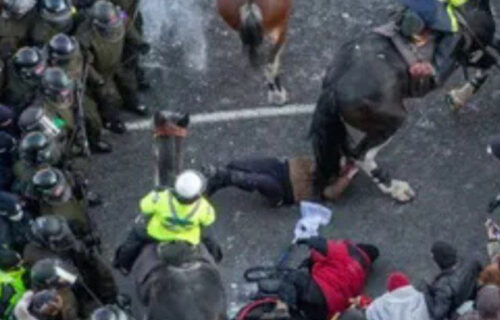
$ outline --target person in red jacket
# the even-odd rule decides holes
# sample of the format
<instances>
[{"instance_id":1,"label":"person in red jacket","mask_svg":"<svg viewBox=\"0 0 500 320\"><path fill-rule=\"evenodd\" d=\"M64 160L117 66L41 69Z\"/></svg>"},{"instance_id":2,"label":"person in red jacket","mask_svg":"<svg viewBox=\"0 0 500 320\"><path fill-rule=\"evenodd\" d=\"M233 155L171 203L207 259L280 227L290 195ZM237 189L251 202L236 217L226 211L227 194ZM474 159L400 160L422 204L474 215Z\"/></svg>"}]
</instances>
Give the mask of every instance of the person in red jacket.
<instances>
[{"instance_id":1,"label":"person in red jacket","mask_svg":"<svg viewBox=\"0 0 500 320\"><path fill-rule=\"evenodd\" d=\"M307 262L308 268L295 271L285 279L279 291L280 299L287 303L290 307L295 308L302 313L310 320L326 320L346 310L351 304L352 299L358 297L362 292L369 275L370 268L379 255L379 251L375 246L366 244L356 244L348 240L329 240L319 237L314 237L309 239L301 240L297 244L306 244L311 250L310 256Z\"/></svg>"}]
</instances>

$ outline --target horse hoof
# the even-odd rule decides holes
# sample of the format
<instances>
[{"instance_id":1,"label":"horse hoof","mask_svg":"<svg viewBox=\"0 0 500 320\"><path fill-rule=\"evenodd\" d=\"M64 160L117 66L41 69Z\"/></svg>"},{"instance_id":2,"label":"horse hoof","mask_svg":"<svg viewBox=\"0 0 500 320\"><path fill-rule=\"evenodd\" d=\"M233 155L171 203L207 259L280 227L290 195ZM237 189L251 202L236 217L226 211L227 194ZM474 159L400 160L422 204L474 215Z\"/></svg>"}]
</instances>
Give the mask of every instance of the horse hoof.
<instances>
[{"instance_id":1,"label":"horse hoof","mask_svg":"<svg viewBox=\"0 0 500 320\"><path fill-rule=\"evenodd\" d=\"M451 111L457 111L464 107L464 103L458 99L457 98L455 92L455 90L451 90L445 97L445 101L448 106L453 110Z\"/></svg>"},{"instance_id":2,"label":"horse hoof","mask_svg":"<svg viewBox=\"0 0 500 320\"><path fill-rule=\"evenodd\" d=\"M407 182L398 180L392 180L391 185L390 192L392 197L397 201L401 203L406 203L410 201L414 198L416 194L415 192Z\"/></svg>"},{"instance_id":3,"label":"horse hoof","mask_svg":"<svg viewBox=\"0 0 500 320\"><path fill-rule=\"evenodd\" d=\"M281 90L277 90L269 91L268 94L268 102L272 105L276 105L280 106L284 105L288 101L288 97L287 92L283 87Z\"/></svg>"}]
</instances>

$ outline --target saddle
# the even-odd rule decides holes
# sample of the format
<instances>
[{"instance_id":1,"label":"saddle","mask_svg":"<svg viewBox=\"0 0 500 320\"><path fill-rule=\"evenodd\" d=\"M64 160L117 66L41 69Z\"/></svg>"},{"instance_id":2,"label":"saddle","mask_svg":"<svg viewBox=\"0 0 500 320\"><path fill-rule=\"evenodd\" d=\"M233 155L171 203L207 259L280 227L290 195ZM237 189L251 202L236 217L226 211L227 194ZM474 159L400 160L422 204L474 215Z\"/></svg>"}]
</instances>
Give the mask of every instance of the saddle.
<instances>
[{"instance_id":1,"label":"saddle","mask_svg":"<svg viewBox=\"0 0 500 320\"><path fill-rule=\"evenodd\" d=\"M436 40L434 34L430 33L424 34L418 43L410 41L408 38L402 35L396 22L392 21L384 25L374 28L373 32L386 38L390 39L395 48L399 53L408 66L410 81L410 95L414 97L419 97L424 95L435 87L433 78L434 74L434 69L427 67L433 59L436 48Z\"/></svg>"}]
</instances>

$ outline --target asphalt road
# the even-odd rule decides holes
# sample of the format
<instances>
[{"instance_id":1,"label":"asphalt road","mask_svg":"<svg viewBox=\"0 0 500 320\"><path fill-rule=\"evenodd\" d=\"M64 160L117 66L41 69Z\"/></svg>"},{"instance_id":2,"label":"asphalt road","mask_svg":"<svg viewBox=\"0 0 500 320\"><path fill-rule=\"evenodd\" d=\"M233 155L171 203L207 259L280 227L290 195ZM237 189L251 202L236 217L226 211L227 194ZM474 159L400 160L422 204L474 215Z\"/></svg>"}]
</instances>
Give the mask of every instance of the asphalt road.
<instances>
[{"instance_id":1,"label":"asphalt road","mask_svg":"<svg viewBox=\"0 0 500 320\"><path fill-rule=\"evenodd\" d=\"M409 274L415 283L431 278L437 271L430 258L429 249L434 241L439 239L453 242L462 254L473 254L485 259L485 237L483 227L487 202L499 189L499 167L484 151L489 136L500 132L500 77L494 75L467 108L455 115L443 102L444 91L436 92L421 100L408 101L409 117L404 127L379 157L380 164L389 169L394 177L409 181L419 195L411 204L399 205L380 193L365 176L359 174L341 202L330 205L334 212L333 222L322 232L327 236L374 243L381 248L381 256L375 266L367 287L368 294L377 295L383 291L387 273L398 269ZM216 14L211 0L144 0L147 35L155 49L144 60L155 87L142 97L150 107L177 109L196 113L267 106L265 86L261 73L251 69L241 52L238 36L227 28ZM384 22L395 7L395 0L296 0L289 33L289 41L283 56L283 80L290 93L290 103L314 103L318 95L323 72L340 44L358 34ZM211 199L219 214L216 229L225 254L221 268L231 302L241 302L247 293L241 277L245 269L256 264L273 263L282 249L291 240L293 227L299 215L298 206L271 210L260 197L235 190L224 190ZM135 131L122 136L109 136L116 150L110 155L94 157L92 184L106 199L105 205L92 213L97 221L109 255L137 212L138 200L153 187L152 135L150 131ZM224 163L236 158L264 156L287 157L311 153L307 136L310 116L292 116L278 118L199 125L193 128L187 142L187 164L195 169L206 163ZM125 291L134 291L128 280L119 277ZM462 80L459 74L449 85L457 84Z\"/></svg>"}]
</instances>

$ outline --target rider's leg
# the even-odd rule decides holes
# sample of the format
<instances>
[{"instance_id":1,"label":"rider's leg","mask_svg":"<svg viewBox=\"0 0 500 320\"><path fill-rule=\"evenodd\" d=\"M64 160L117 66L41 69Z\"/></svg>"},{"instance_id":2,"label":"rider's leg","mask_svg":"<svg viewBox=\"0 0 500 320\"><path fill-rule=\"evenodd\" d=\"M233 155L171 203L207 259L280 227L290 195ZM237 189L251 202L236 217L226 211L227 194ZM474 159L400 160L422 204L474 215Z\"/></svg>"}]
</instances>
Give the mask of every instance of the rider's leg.
<instances>
[{"instance_id":1,"label":"rider's leg","mask_svg":"<svg viewBox=\"0 0 500 320\"><path fill-rule=\"evenodd\" d=\"M437 40L438 45L434 57L434 63L436 71L435 80L438 85L443 85L444 83L450 76L456 68L458 63L455 54L459 43L461 39L460 33L454 33L450 32L448 33L441 33Z\"/></svg>"},{"instance_id":2,"label":"rider's leg","mask_svg":"<svg viewBox=\"0 0 500 320\"><path fill-rule=\"evenodd\" d=\"M273 205L279 205L284 201L285 193L283 180L287 178L287 163L274 158L267 159L251 159L231 162L224 168L218 168L216 174L211 176L209 180L209 193L212 194L218 189L229 186L233 186L249 192L257 191L272 202Z\"/></svg>"},{"instance_id":3,"label":"rider's leg","mask_svg":"<svg viewBox=\"0 0 500 320\"><path fill-rule=\"evenodd\" d=\"M117 268L124 274L128 274L130 271L136 259L140 253L144 245L152 241L148 236L146 228L146 222L140 216L129 231L127 236L124 242L117 248L113 262L113 267Z\"/></svg>"}]
</instances>

